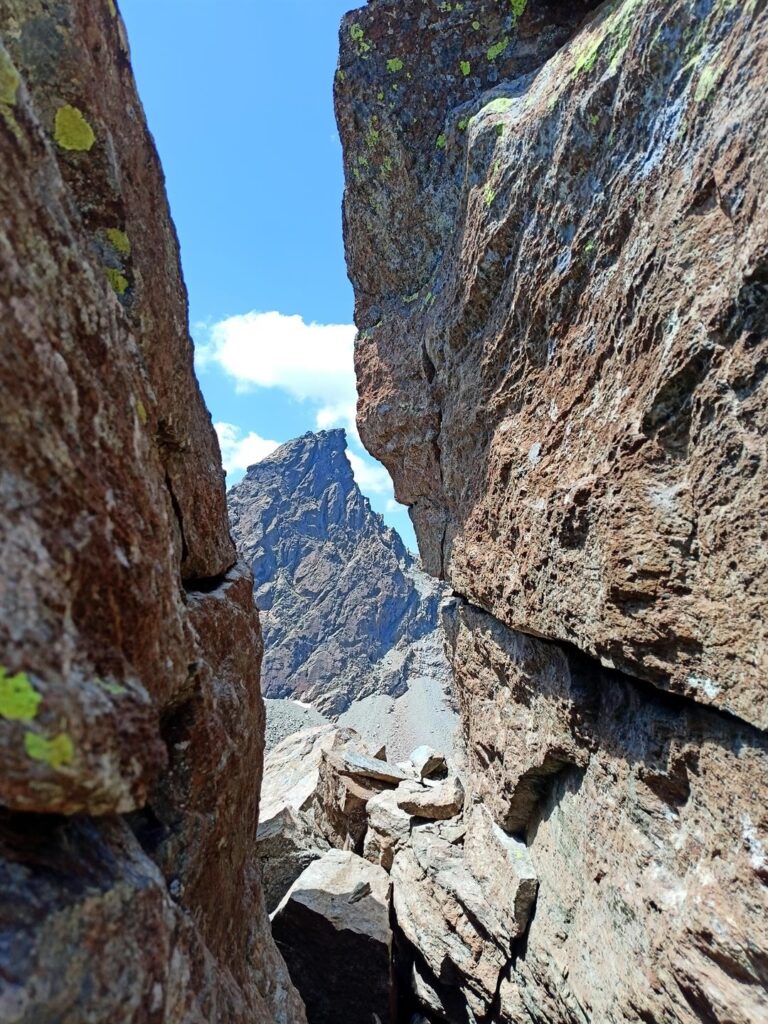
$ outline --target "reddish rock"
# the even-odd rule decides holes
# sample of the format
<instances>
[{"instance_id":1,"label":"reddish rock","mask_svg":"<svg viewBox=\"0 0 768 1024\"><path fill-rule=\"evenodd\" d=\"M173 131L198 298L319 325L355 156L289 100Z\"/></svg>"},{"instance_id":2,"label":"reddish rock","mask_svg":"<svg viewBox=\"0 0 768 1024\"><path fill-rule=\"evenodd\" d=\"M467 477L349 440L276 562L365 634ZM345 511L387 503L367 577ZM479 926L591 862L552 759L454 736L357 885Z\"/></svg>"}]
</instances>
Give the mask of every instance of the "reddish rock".
<instances>
[{"instance_id":1,"label":"reddish rock","mask_svg":"<svg viewBox=\"0 0 768 1024\"><path fill-rule=\"evenodd\" d=\"M518 5L493 32L505 45L496 60L485 52L488 5L477 0L445 13L411 0L392 18L390 0L376 0L344 21L336 108L345 148L347 253L357 298L359 423L365 445L392 471L399 498L410 506L426 565L509 626L574 643L606 663L766 727L766 486L764 361L768 268L766 40L768 17L761 5L714 3L705 12L692 0L635 0L603 5L577 30L584 7L542 2Z\"/></svg>"},{"instance_id":2,"label":"reddish rock","mask_svg":"<svg viewBox=\"0 0 768 1024\"><path fill-rule=\"evenodd\" d=\"M539 883L537 903L524 948L503 986L505 1011L498 1020L576 1021L576 1006L586 1007L596 1021L661 1019L689 1022L704 1020L745 1024L768 1015L763 953L768 946L768 821L764 797L768 789L768 743L763 735L731 718L654 691L556 644L516 634L477 609L464 608L454 624L454 661L461 698L470 777L468 799L483 804L506 829L526 839ZM526 1016L517 1017L514 1006L522 999ZM486 843L482 861L491 862Z\"/></svg>"},{"instance_id":3,"label":"reddish rock","mask_svg":"<svg viewBox=\"0 0 768 1024\"><path fill-rule=\"evenodd\" d=\"M0 7L0 210L0 433L0 556L0 802L7 808L0 832L0 1018L26 1024L50 1020L286 1024L304 1021L304 1011L270 935L254 854L264 737L263 706L259 689L260 637L249 575L234 564L217 442L194 376L183 281L159 163L135 90L123 24L112 2L11 0Z\"/></svg>"},{"instance_id":4,"label":"reddish rock","mask_svg":"<svg viewBox=\"0 0 768 1024\"><path fill-rule=\"evenodd\" d=\"M767 1017L765 955L768 760L766 679L766 326L768 311L768 91L768 14L762 4L647 0L578 5L547 2L442 5L373 0L343 21L336 101L346 168L345 229L349 270L356 291L358 422L365 445L391 470L399 499L410 505L425 565L465 599L452 620L453 659L468 751L467 822L483 804L500 850L508 839L526 846L539 886L525 929L498 944L516 909L493 880L483 905L465 863L479 864L472 837L425 832L397 852L392 870L397 921L411 947L417 996L427 1010L517 1024L623 1024L627 1021L744 1024Z\"/></svg>"}]
</instances>

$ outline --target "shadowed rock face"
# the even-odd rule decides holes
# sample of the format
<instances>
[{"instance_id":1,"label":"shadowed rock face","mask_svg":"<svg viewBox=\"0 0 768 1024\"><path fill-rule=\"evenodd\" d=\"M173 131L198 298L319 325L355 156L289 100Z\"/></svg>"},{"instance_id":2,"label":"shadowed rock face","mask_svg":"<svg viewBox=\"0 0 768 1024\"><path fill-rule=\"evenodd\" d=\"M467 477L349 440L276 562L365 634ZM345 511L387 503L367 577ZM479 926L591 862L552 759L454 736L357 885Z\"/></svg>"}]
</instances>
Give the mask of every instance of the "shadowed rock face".
<instances>
[{"instance_id":1,"label":"shadowed rock face","mask_svg":"<svg viewBox=\"0 0 768 1024\"><path fill-rule=\"evenodd\" d=\"M229 534L218 445L194 376L183 281L159 163L135 90L124 27L113 2L7 0L0 5L0 333L0 502L0 803L0 1020L23 1024L50 1020L164 1022L292 1022L305 1017L270 937L253 857L265 726L259 683L261 641L249 574L237 562Z\"/></svg>"},{"instance_id":2,"label":"shadowed rock face","mask_svg":"<svg viewBox=\"0 0 768 1024\"><path fill-rule=\"evenodd\" d=\"M468 756L467 809L482 803L505 832L526 844L540 887L526 932L500 955L491 936L472 930L469 946L454 942L455 913L437 896L420 907L417 889L402 913L427 913L430 927L407 931L417 996L426 1010L459 993L455 1019L571 1024L629 1021L746 1023L766 1016L766 724L765 368L768 234L766 210L768 13L763 3L639 0L583 5L548 2L435 4L373 0L343 20L335 104L345 150L347 256L357 301L358 424L366 447L390 469L399 499L410 505L425 566L465 598L450 614L453 660ZM458 979L439 966L449 944L454 963L469 965ZM413 862L406 875L416 886L424 871Z\"/></svg>"},{"instance_id":3,"label":"shadowed rock face","mask_svg":"<svg viewBox=\"0 0 768 1024\"><path fill-rule=\"evenodd\" d=\"M261 612L266 644L262 686L267 697L296 696L335 716L347 710L352 702L376 694L403 694L411 676L428 675L446 686L449 676L438 612L445 589L423 573L394 530L387 528L358 489L347 456L344 430L307 434L280 447L272 456L249 468L246 477L228 493L232 531L241 554L253 569L256 603Z\"/></svg>"},{"instance_id":4,"label":"shadowed rock face","mask_svg":"<svg viewBox=\"0 0 768 1024\"><path fill-rule=\"evenodd\" d=\"M768 239L764 182L766 167L766 11L761 3L634 0L602 4L578 30L584 6L542 2L510 5L466 2L458 12L416 2L379 1L345 18L336 94L348 185L345 206L348 259L357 297L359 420L363 441L391 470L399 498L410 505L426 566L507 625L574 643L605 662L766 727L766 696L765 363ZM489 40L494 36L507 47L493 60Z\"/></svg>"}]
</instances>

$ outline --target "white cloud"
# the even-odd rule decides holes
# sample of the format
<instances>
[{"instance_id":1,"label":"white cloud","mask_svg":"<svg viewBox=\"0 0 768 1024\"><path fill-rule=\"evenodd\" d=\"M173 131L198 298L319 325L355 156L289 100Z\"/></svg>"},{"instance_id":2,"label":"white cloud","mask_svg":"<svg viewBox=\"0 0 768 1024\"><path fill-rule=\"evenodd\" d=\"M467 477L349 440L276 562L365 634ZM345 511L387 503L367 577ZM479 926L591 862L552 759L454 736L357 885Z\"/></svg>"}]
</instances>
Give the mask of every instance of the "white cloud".
<instances>
[{"instance_id":1,"label":"white cloud","mask_svg":"<svg viewBox=\"0 0 768 1024\"><path fill-rule=\"evenodd\" d=\"M219 439L224 467L228 474L240 471L244 471L251 465L264 459L279 447L279 442L262 438L253 431L244 436L241 429L235 425L224 422L213 424Z\"/></svg>"},{"instance_id":2,"label":"white cloud","mask_svg":"<svg viewBox=\"0 0 768 1024\"><path fill-rule=\"evenodd\" d=\"M200 368L213 363L234 379L239 391L256 387L280 389L299 401L308 401L320 407L317 416L318 426L353 423L356 392L353 358L355 327L349 324L308 324L298 315L289 316L276 312L252 312L225 319L207 328L209 343L198 347L197 356Z\"/></svg>"},{"instance_id":3,"label":"white cloud","mask_svg":"<svg viewBox=\"0 0 768 1024\"><path fill-rule=\"evenodd\" d=\"M348 449L347 456L351 465L355 479L362 492L367 495L382 495L388 498L393 497L393 485L388 472L383 466L368 461Z\"/></svg>"},{"instance_id":4,"label":"white cloud","mask_svg":"<svg viewBox=\"0 0 768 1024\"><path fill-rule=\"evenodd\" d=\"M356 403L342 403L337 405L320 407L315 418L315 424L318 431L335 427L344 427L349 438L359 445L361 444L356 422Z\"/></svg>"}]
</instances>

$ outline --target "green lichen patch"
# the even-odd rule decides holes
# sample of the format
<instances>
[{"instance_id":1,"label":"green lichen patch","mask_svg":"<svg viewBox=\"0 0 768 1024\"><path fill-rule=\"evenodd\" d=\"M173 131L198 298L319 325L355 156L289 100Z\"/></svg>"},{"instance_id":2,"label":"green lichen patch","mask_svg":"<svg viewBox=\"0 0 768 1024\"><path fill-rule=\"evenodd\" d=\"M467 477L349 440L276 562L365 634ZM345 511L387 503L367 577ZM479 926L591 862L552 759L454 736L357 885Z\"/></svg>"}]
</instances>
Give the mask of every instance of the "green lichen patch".
<instances>
[{"instance_id":1,"label":"green lichen patch","mask_svg":"<svg viewBox=\"0 0 768 1024\"><path fill-rule=\"evenodd\" d=\"M127 234L123 231L117 228L111 228L106 230L106 237L112 246L121 256L128 257L131 253L131 243Z\"/></svg>"},{"instance_id":2,"label":"green lichen patch","mask_svg":"<svg viewBox=\"0 0 768 1024\"><path fill-rule=\"evenodd\" d=\"M589 41L577 51L574 64L574 74L587 73L591 72L595 66L603 40L601 37L600 39Z\"/></svg>"},{"instance_id":3,"label":"green lichen patch","mask_svg":"<svg viewBox=\"0 0 768 1024\"><path fill-rule=\"evenodd\" d=\"M30 722L35 720L42 697L33 686L26 673L22 672L10 675L4 667L0 666L0 717L10 721Z\"/></svg>"},{"instance_id":4,"label":"green lichen patch","mask_svg":"<svg viewBox=\"0 0 768 1024\"><path fill-rule=\"evenodd\" d=\"M491 114L501 114L505 113L511 109L514 101L508 98L500 97L493 100L484 106L481 111L484 115Z\"/></svg>"},{"instance_id":5,"label":"green lichen patch","mask_svg":"<svg viewBox=\"0 0 768 1024\"><path fill-rule=\"evenodd\" d=\"M466 131L469 123L469 117L465 117L460 119L457 125L458 131L462 132Z\"/></svg>"},{"instance_id":6,"label":"green lichen patch","mask_svg":"<svg viewBox=\"0 0 768 1024\"><path fill-rule=\"evenodd\" d=\"M487 52L487 58L489 62L492 62L505 53L510 44L510 38L506 37L489 48Z\"/></svg>"},{"instance_id":7,"label":"green lichen patch","mask_svg":"<svg viewBox=\"0 0 768 1024\"><path fill-rule=\"evenodd\" d=\"M445 134L441 133L437 138L436 143L436 147L439 149L445 149L447 145L447 138Z\"/></svg>"},{"instance_id":8,"label":"green lichen patch","mask_svg":"<svg viewBox=\"0 0 768 1024\"><path fill-rule=\"evenodd\" d=\"M55 117L54 136L56 142L60 148L71 151L89 151L95 143L95 135L92 128L80 110L70 105L65 105L57 110Z\"/></svg>"},{"instance_id":9,"label":"green lichen patch","mask_svg":"<svg viewBox=\"0 0 768 1024\"><path fill-rule=\"evenodd\" d=\"M136 403L136 410L140 423L145 426L148 420L148 414L145 406L142 400L140 398Z\"/></svg>"},{"instance_id":10,"label":"green lichen patch","mask_svg":"<svg viewBox=\"0 0 768 1024\"><path fill-rule=\"evenodd\" d=\"M357 22L350 27L350 36L355 44L359 55L362 56L368 53L372 48L372 44L365 39L364 30Z\"/></svg>"},{"instance_id":11,"label":"green lichen patch","mask_svg":"<svg viewBox=\"0 0 768 1024\"><path fill-rule=\"evenodd\" d=\"M117 269L110 267L104 267L105 273L110 284L116 293L122 296L127 290L129 286L129 282L125 276Z\"/></svg>"},{"instance_id":12,"label":"green lichen patch","mask_svg":"<svg viewBox=\"0 0 768 1024\"><path fill-rule=\"evenodd\" d=\"M15 105L20 82L20 75L8 57L4 52L0 51L0 104L11 106Z\"/></svg>"},{"instance_id":13,"label":"green lichen patch","mask_svg":"<svg viewBox=\"0 0 768 1024\"><path fill-rule=\"evenodd\" d=\"M388 72L394 73L401 72L404 66L403 61L399 58L395 57L387 60L386 64Z\"/></svg>"},{"instance_id":14,"label":"green lichen patch","mask_svg":"<svg viewBox=\"0 0 768 1024\"><path fill-rule=\"evenodd\" d=\"M58 769L70 764L74 758L75 748L71 737L65 733L61 733L54 738L50 740L44 736L33 732L26 732L24 736L24 745L27 755L34 761L46 764L54 769Z\"/></svg>"},{"instance_id":15,"label":"green lichen patch","mask_svg":"<svg viewBox=\"0 0 768 1024\"><path fill-rule=\"evenodd\" d=\"M510 4L512 11L516 18L521 17L526 9L528 0L510 0Z\"/></svg>"},{"instance_id":16,"label":"green lichen patch","mask_svg":"<svg viewBox=\"0 0 768 1024\"><path fill-rule=\"evenodd\" d=\"M489 181L485 186L483 192L483 201L486 208L490 208L497 197L497 191Z\"/></svg>"},{"instance_id":17,"label":"green lichen patch","mask_svg":"<svg viewBox=\"0 0 768 1024\"><path fill-rule=\"evenodd\" d=\"M460 69L463 76L466 77L470 75L471 71L471 63L468 61L460 61Z\"/></svg>"},{"instance_id":18,"label":"green lichen patch","mask_svg":"<svg viewBox=\"0 0 768 1024\"><path fill-rule=\"evenodd\" d=\"M128 692L126 687L113 681L98 679L95 680L98 686L111 695L116 696L124 695ZM137 404L137 409L139 412L139 418L142 418L140 410L144 408L140 400ZM147 422L145 417L142 422ZM146 410L143 415L146 416Z\"/></svg>"},{"instance_id":19,"label":"green lichen patch","mask_svg":"<svg viewBox=\"0 0 768 1024\"><path fill-rule=\"evenodd\" d=\"M117 9L114 0L107 0L107 4L110 15L114 18L117 16Z\"/></svg>"},{"instance_id":20,"label":"green lichen patch","mask_svg":"<svg viewBox=\"0 0 768 1024\"><path fill-rule=\"evenodd\" d=\"M706 65L701 72L694 95L695 100L697 103L706 101L714 91L718 81L724 69L722 64L713 61Z\"/></svg>"}]
</instances>

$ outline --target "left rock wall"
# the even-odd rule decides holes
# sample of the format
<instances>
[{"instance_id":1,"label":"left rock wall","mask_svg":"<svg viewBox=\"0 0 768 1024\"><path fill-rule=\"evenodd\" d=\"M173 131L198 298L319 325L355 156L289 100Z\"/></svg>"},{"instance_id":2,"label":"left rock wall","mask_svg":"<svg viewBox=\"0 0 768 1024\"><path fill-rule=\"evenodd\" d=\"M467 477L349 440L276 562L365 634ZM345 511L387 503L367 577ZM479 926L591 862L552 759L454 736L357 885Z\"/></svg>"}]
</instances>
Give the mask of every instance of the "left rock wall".
<instances>
[{"instance_id":1,"label":"left rock wall","mask_svg":"<svg viewBox=\"0 0 768 1024\"><path fill-rule=\"evenodd\" d=\"M304 1021L303 1009L271 940L252 853L257 823L264 725L259 683L261 640L248 573L238 564L228 530L223 476L216 438L194 375L186 296L160 165L136 92L124 26L112 0L1 0L0 5L0 393L0 502L0 1005L1 1021L263 1022Z\"/></svg>"}]
</instances>

